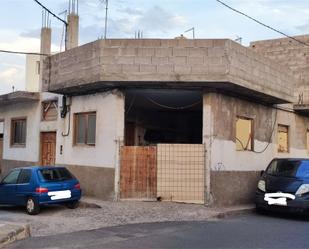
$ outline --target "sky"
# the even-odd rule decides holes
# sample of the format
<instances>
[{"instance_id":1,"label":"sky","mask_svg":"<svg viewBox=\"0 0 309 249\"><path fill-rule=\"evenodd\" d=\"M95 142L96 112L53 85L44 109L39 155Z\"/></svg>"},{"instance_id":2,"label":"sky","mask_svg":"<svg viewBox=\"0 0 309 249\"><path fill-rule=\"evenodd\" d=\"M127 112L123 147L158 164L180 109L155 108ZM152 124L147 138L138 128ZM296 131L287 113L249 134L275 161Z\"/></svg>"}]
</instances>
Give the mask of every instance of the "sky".
<instances>
[{"instance_id":1,"label":"sky","mask_svg":"<svg viewBox=\"0 0 309 249\"><path fill-rule=\"evenodd\" d=\"M192 33L184 31L194 27L196 38L228 38L234 40L241 36L243 45L247 46L252 41L283 37L281 35L265 28L221 5L216 0L109 0L107 38L134 38L136 31L141 30L144 38L173 38L182 34L190 38ZM41 15L42 9L32 0L0 0L1 5L0 12L0 49L33 52L39 52L40 42L39 38L42 19ZM309 0L222 0L227 4L289 35L309 34ZM80 31L79 40L80 45L102 38L104 34L105 5L103 0L79 0ZM25 90L25 56L0 53L0 94L11 92L13 85L16 90ZM52 52L60 52L63 29L63 24L51 17L52 39ZM65 11L68 7L69 0L40 0L40 2L57 14Z\"/></svg>"}]
</instances>

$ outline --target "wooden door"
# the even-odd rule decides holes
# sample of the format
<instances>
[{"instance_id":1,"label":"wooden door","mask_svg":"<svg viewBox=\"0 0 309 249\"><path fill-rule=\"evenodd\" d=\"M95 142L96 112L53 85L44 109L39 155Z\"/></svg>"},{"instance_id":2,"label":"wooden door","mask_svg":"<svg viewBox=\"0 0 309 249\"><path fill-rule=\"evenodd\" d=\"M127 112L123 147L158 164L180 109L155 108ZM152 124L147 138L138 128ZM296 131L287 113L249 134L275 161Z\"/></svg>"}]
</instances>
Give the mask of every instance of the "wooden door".
<instances>
[{"instance_id":1,"label":"wooden door","mask_svg":"<svg viewBox=\"0 0 309 249\"><path fill-rule=\"evenodd\" d=\"M134 146L135 144L135 124L131 122L126 122L125 127L125 145L128 146Z\"/></svg>"},{"instance_id":2,"label":"wooden door","mask_svg":"<svg viewBox=\"0 0 309 249\"><path fill-rule=\"evenodd\" d=\"M41 134L41 165L46 166L55 165L56 147L56 132L44 132L42 133Z\"/></svg>"},{"instance_id":3,"label":"wooden door","mask_svg":"<svg viewBox=\"0 0 309 249\"><path fill-rule=\"evenodd\" d=\"M120 194L121 198L147 199L151 199L156 198L157 184L157 170L156 147L154 146L122 146L120 156L121 156L120 185Z\"/></svg>"}]
</instances>

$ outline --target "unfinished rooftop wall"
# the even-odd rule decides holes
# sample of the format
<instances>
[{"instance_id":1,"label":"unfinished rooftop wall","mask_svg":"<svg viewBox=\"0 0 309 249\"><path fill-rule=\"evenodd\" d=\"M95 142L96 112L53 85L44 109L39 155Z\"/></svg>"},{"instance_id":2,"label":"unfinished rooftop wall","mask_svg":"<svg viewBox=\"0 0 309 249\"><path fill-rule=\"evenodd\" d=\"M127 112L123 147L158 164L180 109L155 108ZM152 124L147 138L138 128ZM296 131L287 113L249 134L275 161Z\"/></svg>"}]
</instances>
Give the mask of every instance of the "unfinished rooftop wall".
<instances>
[{"instance_id":1,"label":"unfinished rooftop wall","mask_svg":"<svg viewBox=\"0 0 309 249\"><path fill-rule=\"evenodd\" d=\"M145 87L149 86L156 87L168 86L179 87L209 87L232 92L240 95L245 94L249 97L259 99L263 95L268 103L281 103L294 101L292 90L297 81L287 68L281 67L276 65L259 54L230 40L225 39L185 40L149 40L112 39L114 40L99 40L50 57L50 63L46 63L43 77L46 91L68 94L79 94L104 88L124 86L125 87ZM265 96L270 97L269 101Z\"/></svg>"},{"instance_id":2,"label":"unfinished rooftop wall","mask_svg":"<svg viewBox=\"0 0 309 249\"><path fill-rule=\"evenodd\" d=\"M295 88L298 89L294 92L296 99L297 103L300 95L302 95L303 101L308 104L309 102L309 46L307 46L289 38L281 38L283 39L278 39L259 41L252 42L250 45L250 48L255 51L283 66L289 67L292 71L295 76L299 79L299 85ZM300 41L309 44L309 35L304 35L300 36L296 36L295 38Z\"/></svg>"}]
</instances>

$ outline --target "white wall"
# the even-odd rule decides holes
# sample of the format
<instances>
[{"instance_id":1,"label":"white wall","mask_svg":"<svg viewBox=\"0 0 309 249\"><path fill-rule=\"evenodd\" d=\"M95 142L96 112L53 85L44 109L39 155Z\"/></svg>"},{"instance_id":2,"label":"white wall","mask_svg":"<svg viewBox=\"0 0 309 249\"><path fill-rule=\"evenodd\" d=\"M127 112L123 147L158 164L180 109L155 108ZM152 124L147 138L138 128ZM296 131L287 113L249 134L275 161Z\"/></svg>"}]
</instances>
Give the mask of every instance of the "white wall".
<instances>
[{"instance_id":1,"label":"white wall","mask_svg":"<svg viewBox=\"0 0 309 249\"><path fill-rule=\"evenodd\" d=\"M3 159L24 161L35 162L39 162L39 145L40 123L40 102L23 103L13 104L0 108L0 120L4 118L4 131L3 154ZM12 147L10 143L11 125L11 118L18 118L21 117L27 117L26 147Z\"/></svg>"},{"instance_id":2,"label":"white wall","mask_svg":"<svg viewBox=\"0 0 309 249\"><path fill-rule=\"evenodd\" d=\"M27 55L26 58L26 68L25 66L26 72L26 77L25 75L26 83L26 91L34 92L38 92L39 90L39 74L37 70L37 61L40 61L40 56L36 55Z\"/></svg>"},{"instance_id":3,"label":"white wall","mask_svg":"<svg viewBox=\"0 0 309 249\"><path fill-rule=\"evenodd\" d=\"M71 114L67 114L66 119L59 119L58 124L56 156L56 164L62 164L88 166L115 168L116 164L118 149L117 140L123 141L124 133L124 97L119 92L98 93L96 94L72 97L71 108ZM89 112L96 111L96 142L95 146L82 146L73 144L73 138L74 132L73 127L74 117L74 113ZM70 115L70 131L68 136L63 136L62 133L67 135L68 127L68 119ZM60 156L60 146L63 145L63 152Z\"/></svg>"}]
</instances>

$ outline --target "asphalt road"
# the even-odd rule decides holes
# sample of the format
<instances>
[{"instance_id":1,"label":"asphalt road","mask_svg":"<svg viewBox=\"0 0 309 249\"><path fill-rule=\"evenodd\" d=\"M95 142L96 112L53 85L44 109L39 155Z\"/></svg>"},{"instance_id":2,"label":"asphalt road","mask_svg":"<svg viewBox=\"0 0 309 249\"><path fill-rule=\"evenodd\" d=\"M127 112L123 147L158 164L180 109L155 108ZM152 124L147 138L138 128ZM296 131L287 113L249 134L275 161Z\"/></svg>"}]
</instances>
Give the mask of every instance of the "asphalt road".
<instances>
[{"instance_id":1,"label":"asphalt road","mask_svg":"<svg viewBox=\"0 0 309 249\"><path fill-rule=\"evenodd\" d=\"M50 248L145 248L281 248L309 248L309 219L305 217L299 217L283 215L278 216L268 215L249 214L244 216L201 222L169 222L128 225L73 233L54 236L30 238L26 240L13 243L9 248Z\"/></svg>"}]
</instances>

